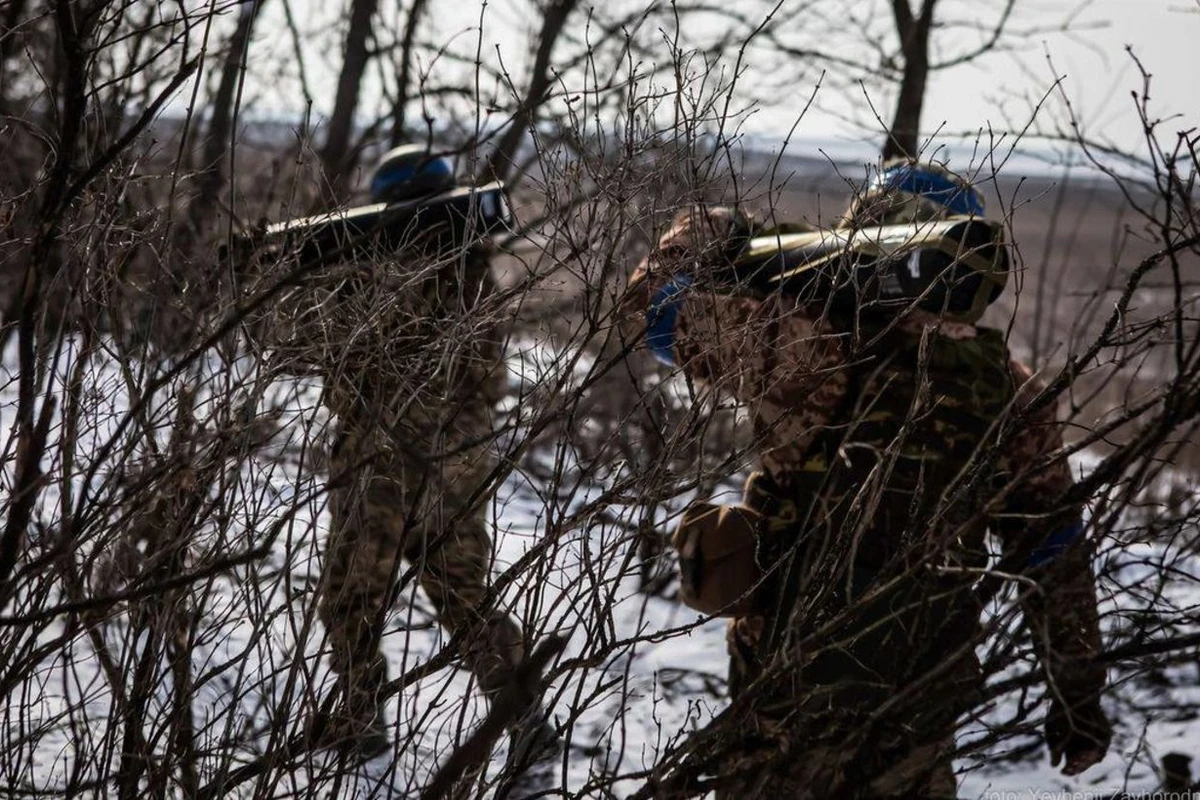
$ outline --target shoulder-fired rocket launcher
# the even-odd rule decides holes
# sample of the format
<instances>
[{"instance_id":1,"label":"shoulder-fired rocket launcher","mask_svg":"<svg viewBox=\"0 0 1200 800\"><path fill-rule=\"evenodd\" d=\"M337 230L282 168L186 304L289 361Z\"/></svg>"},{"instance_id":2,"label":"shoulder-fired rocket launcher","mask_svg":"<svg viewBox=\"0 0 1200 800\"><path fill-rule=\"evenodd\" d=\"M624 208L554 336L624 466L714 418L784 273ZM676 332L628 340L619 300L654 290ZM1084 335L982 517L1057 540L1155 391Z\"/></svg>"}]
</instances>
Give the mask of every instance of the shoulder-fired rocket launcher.
<instances>
[{"instance_id":1,"label":"shoulder-fired rocket launcher","mask_svg":"<svg viewBox=\"0 0 1200 800\"><path fill-rule=\"evenodd\" d=\"M909 307L913 304L940 314L975 321L1000 294L1007 282L1008 258L1001 224L980 218L958 217L936 222L761 236L750 239L732 265L737 280L752 289L763 293L780 292L842 311Z\"/></svg>"},{"instance_id":2,"label":"shoulder-fired rocket launcher","mask_svg":"<svg viewBox=\"0 0 1200 800\"><path fill-rule=\"evenodd\" d=\"M322 262L376 256L435 240L442 245L465 247L485 237L511 228L513 217L507 194L502 184L494 182L478 187L459 187L438 193L391 203L375 203L272 224L239 242L240 247L261 253L298 257L303 263Z\"/></svg>"}]
</instances>

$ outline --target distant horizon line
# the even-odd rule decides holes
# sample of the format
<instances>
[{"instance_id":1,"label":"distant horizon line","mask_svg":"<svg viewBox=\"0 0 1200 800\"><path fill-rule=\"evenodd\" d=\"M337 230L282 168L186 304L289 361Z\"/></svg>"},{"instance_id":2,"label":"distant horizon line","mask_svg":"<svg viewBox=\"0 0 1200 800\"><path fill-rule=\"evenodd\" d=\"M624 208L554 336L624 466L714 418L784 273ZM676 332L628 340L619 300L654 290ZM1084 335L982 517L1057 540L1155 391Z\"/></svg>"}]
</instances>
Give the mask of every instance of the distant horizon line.
<instances>
[{"instance_id":1,"label":"distant horizon line","mask_svg":"<svg viewBox=\"0 0 1200 800\"><path fill-rule=\"evenodd\" d=\"M953 134L942 132L924 141L923 158L945 164L953 170L969 177L979 174L1039 178L1059 177L1069 174L1073 179L1098 180L1108 179L1107 169L1120 178L1143 179L1147 177L1137 156L1116 153L1106 149L1102 152L1093 151L1091 159L1080 142L1063 139L1050 140L1031 134L1024 134L1014 143L1015 133L1000 133L990 147L981 146L982 132ZM831 167L852 167L867 170L880 163L880 150L885 134L821 133L796 133L788 134L740 132L729 137L730 146L744 157L820 162ZM250 111L239 115L240 128L281 128L296 132L304 127L304 120L275 113L258 113ZM182 123L187 116L168 113L159 117L158 123ZM310 134L316 134L327 120L318 114L309 127ZM999 168L993 173L987 162L992 152L996 154ZM716 133L701 138L716 140Z\"/></svg>"}]
</instances>

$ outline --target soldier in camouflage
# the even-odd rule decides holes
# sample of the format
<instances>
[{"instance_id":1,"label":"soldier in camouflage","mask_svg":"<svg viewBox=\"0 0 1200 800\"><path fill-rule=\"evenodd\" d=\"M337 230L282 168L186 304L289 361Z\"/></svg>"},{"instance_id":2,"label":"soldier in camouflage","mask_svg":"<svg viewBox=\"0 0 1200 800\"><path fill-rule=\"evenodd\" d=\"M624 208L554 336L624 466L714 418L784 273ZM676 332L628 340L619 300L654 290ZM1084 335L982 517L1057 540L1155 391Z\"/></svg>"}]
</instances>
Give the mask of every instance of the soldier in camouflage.
<instances>
[{"instance_id":1,"label":"soldier in camouflage","mask_svg":"<svg viewBox=\"0 0 1200 800\"><path fill-rule=\"evenodd\" d=\"M406 564L429 598L444 629L462 640L462 657L488 697L507 683L526 650L521 630L509 616L485 603L493 554L486 512L494 478L490 411L504 386L500 342L487 305L493 291L486 243L464 246L445 230L419 231L398 251L389 246L373 258L356 258L319 276L316 298L310 281L281 303L291 335L275 349L285 357L314 365L325 380L326 404L339 420L329 466L330 532L320 580L319 614L329 637L332 667L339 677L342 706L324 736L327 743L367 758L389 746L381 703L388 670L381 646L386 614L399 591ZM406 200L455 185L451 167L442 159L430 159L422 147L406 146L386 153L370 187L373 203Z\"/></svg>"},{"instance_id":2,"label":"soldier in camouflage","mask_svg":"<svg viewBox=\"0 0 1200 800\"><path fill-rule=\"evenodd\" d=\"M986 531L999 537L1007 563L1022 569L1034 588L1022 595L1024 615L1046 676L1050 699L1045 734L1053 762L1074 775L1102 759L1112 734L1098 702L1106 674L1092 659L1101 651L1094 583L1081 517L1053 404L1035 402L1042 387L1027 368L1011 359L1001 332L916 308L884 317L803 306L779 293L756 297L709 281L754 229L738 209L714 207L685 209L634 274L628 296L649 346L660 359L738 399L750 410L762 468L747 481L744 504L759 514L755 557L763 576L756 591L758 613L735 617L729 626L731 696L747 702L751 721L717 797L955 797L953 753L955 721L980 696L980 669L975 655L982 604L975 583L987 565ZM843 225L894 224L957 215L982 215L982 198L970 187L932 164L890 163L846 215Z\"/></svg>"}]
</instances>

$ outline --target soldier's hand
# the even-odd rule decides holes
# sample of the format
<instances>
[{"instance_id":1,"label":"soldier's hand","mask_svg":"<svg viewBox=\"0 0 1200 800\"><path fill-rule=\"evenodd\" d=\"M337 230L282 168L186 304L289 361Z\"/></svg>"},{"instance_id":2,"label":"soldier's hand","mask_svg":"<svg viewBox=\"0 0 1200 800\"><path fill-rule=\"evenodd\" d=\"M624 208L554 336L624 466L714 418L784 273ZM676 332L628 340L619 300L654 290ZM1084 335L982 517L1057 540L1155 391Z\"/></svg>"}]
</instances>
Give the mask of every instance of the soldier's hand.
<instances>
[{"instance_id":1,"label":"soldier's hand","mask_svg":"<svg viewBox=\"0 0 1200 800\"><path fill-rule=\"evenodd\" d=\"M1051 765L1057 767L1062 762L1062 773L1069 776L1078 774L1102 760L1107 752L1112 736L1112 727L1096 698L1068 707L1056 699L1051 702L1045 725L1045 736L1050 753Z\"/></svg>"},{"instance_id":2,"label":"soldier's hand","mask_svg":"<svg viewBox=\"0 0 1200 800\"><path fill-rule=\"evenodd\" d=\"M647 259L647 265L651 271L659 270L672 274L681 271L694 272L698 269L714 273L724 271L744 246L750 235L751 222L739 208L724 206L697 206L680 211L674 218L671 226L660 238L657 246Z\"/></svg>"},{"instance_id":3,"label":"soldier's hand","mask_svg":"<svg viewBox=\"0 0 1200 800\"><path fill-rule=\"evenodd\" d=\"M629 278L627 289L619 300L617 312L624 328L627 324L630 331L644 328L646 310L656 289L671 279L682 276L708 284L716 278L733 276L729 265L747 242L751 229L751 221L739 208L725 206L695 206L678 211L669 229L661 235L656 246L638 265Z\"/></svg>"},{"instance_id":4,"label":"soldier's hand","mask_svg":"<svg viewBox=\"0 0 1200 800\"><path fill-rule=\"evenodd\" d=\"M622 330L632 337L640 336L645 327L647 310L651 301L653 287L649 278L646 260L643 260L630 277L625 291L618 299L616 311L618 320Z\"/></svg>"}]
</instances>

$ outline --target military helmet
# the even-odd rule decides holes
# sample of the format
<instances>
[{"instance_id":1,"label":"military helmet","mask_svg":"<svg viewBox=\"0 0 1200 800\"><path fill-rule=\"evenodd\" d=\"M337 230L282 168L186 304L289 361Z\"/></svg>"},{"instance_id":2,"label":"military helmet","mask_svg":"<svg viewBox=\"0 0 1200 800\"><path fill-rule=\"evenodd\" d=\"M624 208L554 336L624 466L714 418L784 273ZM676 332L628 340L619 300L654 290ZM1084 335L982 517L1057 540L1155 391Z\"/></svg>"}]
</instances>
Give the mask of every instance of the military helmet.
<instances>
[{"instance_id":1,"label":"military helmet","mask_svg":"<svg viewBox=\"0 0 1200 800\"><path fill-rule=\"evenodd\" d=\"M369 191L372 202L395 202L410 199L453 188L456 183L453 170L447 159L430 155L429 149L420 145L410 144L393 148L383 155L370 182Z\"/></svg>"},{"instance_id":2,"label":"military helmet","mask_svg":"<svg viewBox=\"0 0 1200 800\"><path fill-rule=\"evenodd\" d=\"M856 197L840 223L840 227L860 227L916 223L943 219L950 216L983 216L985 209L983 195L964 179L938 164L904 159L888 161L878 175L860 195Z\"/></svg>"}]
</instances>

